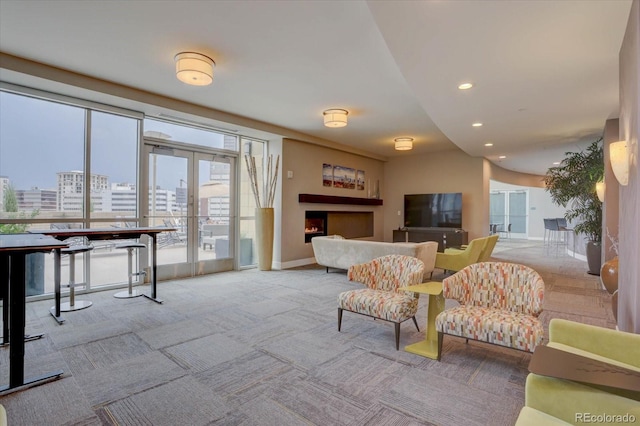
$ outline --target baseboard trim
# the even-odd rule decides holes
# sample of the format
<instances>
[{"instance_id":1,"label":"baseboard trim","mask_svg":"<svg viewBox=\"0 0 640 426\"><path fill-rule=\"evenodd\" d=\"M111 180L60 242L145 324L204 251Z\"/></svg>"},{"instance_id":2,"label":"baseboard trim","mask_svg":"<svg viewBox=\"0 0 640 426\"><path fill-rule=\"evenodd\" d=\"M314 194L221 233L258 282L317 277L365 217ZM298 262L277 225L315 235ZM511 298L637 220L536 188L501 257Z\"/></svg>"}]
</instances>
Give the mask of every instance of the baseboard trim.
<instances>
[{"instance_id":1,"label":"baseboard trim","mask_svg":"<svg viewBox=\"0 0 640 426\"><path fill-rule=\"evenodd\" d=\"M304 266L317 263L315 257L310 257L312 258L301 259L285 262L273 262L274 269L286 269Z\"/></svg>"}]
</instances>

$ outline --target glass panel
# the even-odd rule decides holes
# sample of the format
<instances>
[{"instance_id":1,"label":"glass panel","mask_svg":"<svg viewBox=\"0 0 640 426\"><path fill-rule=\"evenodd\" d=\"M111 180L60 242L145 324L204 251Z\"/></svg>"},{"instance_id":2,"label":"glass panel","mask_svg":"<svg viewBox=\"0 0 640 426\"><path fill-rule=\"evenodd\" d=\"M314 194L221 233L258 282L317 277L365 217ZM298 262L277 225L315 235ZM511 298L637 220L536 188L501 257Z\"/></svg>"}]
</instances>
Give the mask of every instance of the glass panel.
<instances>
[{"instance_id":1,"label":"glass panel","mask_svg":"<svg viewBox=\"0 0 640 426\"><path fill-rule=\"evenodd\" d=\"M91 264L90 268L91 288L95 288L100 286L117 284L128 283L128 253L126 249L117 248L121 244L132 242L146 242L135 239L128 240L102 240L92 241L91 244L94 248L90 253ZM95 222L91 224L91 228L112 228L135 226L136 222L118 220L113 222ZM133 273L138 271L138 265L139 249L133 250ZM138 279L134 277L134 284Z\"/></svg>"},{"instance_id":2,"label":"glass panel","mask_svg":"<svg viewBox=\"0 0 640 426\"><path fill-rule=\"evenodd\" d=\"M52 294L54 291L54 257L52 252L50 253L35 253L27 256L27 268L26 272L27 288L27 296L32 296L44 294ZM25 223L20 225L24 232L35 232L53 229L78 229L82 228L82 224L78 222L60 222L56 223L43 223L29 224ZM76 283L85 282L84 262L86 254L75 254L75 279ZM63 255L61 259L61 281L62 285L69 283L69 255ZM88 244L84 238L73 238L64 241L71 246ZM68 289L63 288L63 294L68 294Z\"/></svg>"},{"instance_id":3,"label":"glass panel","mask_svg":"<svg viewBox=\"0 0 640 426\"><path fill-rule=\"evenodd\" d=\"M107 219L122 218L125 224L135 224L137 216L137 193L136 189L137 175L138 129L138 120L130 118L99 112L91 112L91 163L92 181L101 182L101 185L92 186L90 212L92 219L101 218Z\"/></svg>"},{"instance_id":4,"label":"glass panel","mask_svg":"<svg viewBox=\"0 0 640 426\"><path fill-rule=\"evenodd\" d=\"M512 224L511 232L516 233L526 233L527 216L526 212L527 204L527 194L524 192L511 192L509 195L509 214L508 223Z\"/></svg>"},{"instance_id":5,"label":"glass panel","mask_svg":"<svg viewBox=\"0 0 640 426\"><path fill-rule=\"evenodd\" d=\"M255 213L256 205L255 198L252 192L246 162L243 158L240 162L240 198L239 202L240 216L240 253L239 266L245 266L254 265L257 261L255 254ZM261 196L263 193L263 165L266 147L264 142L256 141L242 138L242 152L243 156L249 155L254 157L258 170L258 185L261 191Z\"/></svg>"},{"instance_id":6,"label":"glass panel","mask_svg":"<svg viewBox=\"0 0 640 426\"><path fill-rule=\"evenodd\" d=\"M198 260L204 260L226 258L233 257L233 253L229 251L230 217L230 200L231 166L228 162L199 160L199 176L197 200L198 200L197 211L199 230L199 239Z\"/></svg>"},{"instance_id":7,"label":"glass panel","mask_svg":"<svg viewBox=\"0 0 640 426\"><path fill-rule=\"evenodd\" d=\"M151 153L149 161L149 181L150 185L149 194L150 226L169 226L178 229L172 232L164 232L158 235L158 254L157 265L187 262L187 190L188 162L187 158Z\"/></svg>"},{"instance_id":8,"label":"glass panel","mask_svg":"<svg viewBox=\"0 0 640 426\"><path fill-rule=\"evenodd\" d=\"M490 193L490 233L497 232L503 230L505 222L506 218L506 194L500 192Z\"/></svg>"},{"instance_id":9,"label":"glass panel","mask_svg":"<svg viewBox=\"0 0 640 426\"><path fill-rule=\"evenodd\" d=\"M85 113L84 109L0 91L0 219L59 218L80 218L83 214L83 189ZM16 232L5 227L0 232Z\"/></svg>"},{"instance_id":10,"label":"glass panel","mask_svg":"<svg viewBox=\"0 0 640 426\"><path fill-rule=\"evenodd\" d=\"M214 148L238 151L238 137L233 135L228 135L201 128L191 127L181 124L177 124L145 118L144 121L145 136L162 139L169 139L173 141L177 141Z\"/></svg>"}]
</instances>

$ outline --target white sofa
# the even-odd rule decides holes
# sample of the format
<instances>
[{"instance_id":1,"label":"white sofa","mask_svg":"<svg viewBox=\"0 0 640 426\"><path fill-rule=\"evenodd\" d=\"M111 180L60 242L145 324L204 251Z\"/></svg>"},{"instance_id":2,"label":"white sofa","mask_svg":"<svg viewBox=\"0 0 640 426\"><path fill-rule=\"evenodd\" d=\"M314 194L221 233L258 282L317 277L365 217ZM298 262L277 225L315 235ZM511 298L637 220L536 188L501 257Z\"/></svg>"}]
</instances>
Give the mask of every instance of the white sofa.
<instances>
[{"instance_id":1,"label":"white sofa","mask_svg":"<svg viewBox=\"0 0 640 426\"><path fill-rule=\"evenodd\" d=\"M348 269L353 265L368 262L375 258L391 254L397 254L415 257L423 261L424 265L424 280L429 279L434 269L438 242L404 243L381 242L353 239L345 239L338 235L313 237L311 241L317 263L327 268Z\"/></svg>"}]
</instances>

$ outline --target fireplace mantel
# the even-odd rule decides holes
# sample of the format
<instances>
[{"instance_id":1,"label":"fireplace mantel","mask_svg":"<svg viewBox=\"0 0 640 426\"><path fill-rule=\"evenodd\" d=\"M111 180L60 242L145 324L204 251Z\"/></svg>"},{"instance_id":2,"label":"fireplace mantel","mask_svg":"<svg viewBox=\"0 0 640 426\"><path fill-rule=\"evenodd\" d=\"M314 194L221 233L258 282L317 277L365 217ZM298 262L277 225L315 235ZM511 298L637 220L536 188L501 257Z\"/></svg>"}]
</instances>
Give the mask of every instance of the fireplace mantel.
<instances>
[{"instance_id":1,"label":"fireplace mantel","mask_svg":"<svg viewBox=\"0 0 640 426\"><path fill-rule=\"evenodd\" d=\"M299 194L299 203L315 203L332 204L355 205L362 205L379 206L384 204L382 199L335 196L312 194Z\"/></svg>"}]
</instances>

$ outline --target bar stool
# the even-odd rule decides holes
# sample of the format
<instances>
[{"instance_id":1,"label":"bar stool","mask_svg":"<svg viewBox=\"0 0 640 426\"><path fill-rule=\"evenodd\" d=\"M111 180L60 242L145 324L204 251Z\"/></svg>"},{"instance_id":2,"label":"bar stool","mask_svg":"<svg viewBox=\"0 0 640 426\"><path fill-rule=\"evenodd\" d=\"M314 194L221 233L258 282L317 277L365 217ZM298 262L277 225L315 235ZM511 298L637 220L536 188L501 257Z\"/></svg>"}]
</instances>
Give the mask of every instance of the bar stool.
<instances>
[{"instance_id":1,"label":"bar stool","mask_svg":"<svg viewBox=\"0 0 640 426\"><path fill-rule=\"evenodd\" d=\"M61 249L61 255L69 255L69 282L65 287L69 287L69 301L60 304L60 312L69 312L84 309L92 306L92 302L83 300L75 300L75 287L85 286L86 282L78 283L75 282L75 255L78 254L88 252L94 249L94 247L89 245L76 245ZM55 310L55 306L50 309Z\"/></svg>"},{"instance_id":2,"label":"bar stool","mask_svg":"<svg viewBox=\"0 0 640 426\"><path fill-rule=\"evenodd\" d=\"M146 272L144 271L133 272L133 253L134 249L146 248L146 244L131 242L133 243L125 243L117 245L115 249L126 249L128 253L128 290L119 292L113 295L116 298L132 298L141 296L144 294L136 290L133 289L133 276L146 275Z\"/></svg>"}]
</instances>

